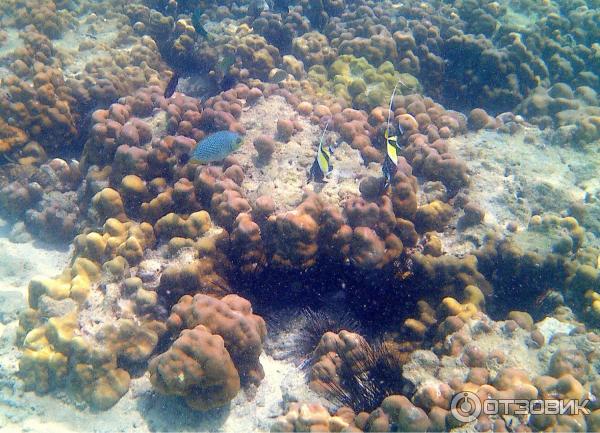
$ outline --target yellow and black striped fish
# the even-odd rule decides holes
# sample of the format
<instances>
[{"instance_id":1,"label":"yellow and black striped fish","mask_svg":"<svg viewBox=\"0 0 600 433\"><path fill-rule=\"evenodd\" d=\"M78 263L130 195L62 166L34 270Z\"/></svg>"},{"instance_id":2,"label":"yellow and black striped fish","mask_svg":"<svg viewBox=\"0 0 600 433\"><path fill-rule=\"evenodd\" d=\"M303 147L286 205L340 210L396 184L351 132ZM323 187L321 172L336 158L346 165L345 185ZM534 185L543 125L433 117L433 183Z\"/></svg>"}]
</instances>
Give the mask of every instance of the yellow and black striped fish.
<instances>
[{"instance_id":1,"label":"yellow and black striped fish","mask_svg":"<svg viewBox=\"0 0 600 433\"><path fill-rule=\"evenodd\" d=\"M398 159L398 154L397 152L399 148L398 145L398 136L389 136L389 131L386 129L384 136L386 140L386 152L389 157L396 166Z\"/></svg>"},{"instance_id":2,"label":"yellow and black striped fish","mask_svg":"<svg viewBox=\"0 0 600 433\"><path fill-rule=\"evenodd\" d=\"M325 134L327 130L328 124L327 124L320 140L318 150L314 161L310 169L308 177L309 182L313 180L317 182L324 182L324 176L332 170L333 168L331 161L331 149L323 145Z\"/></svg>"},{"instance_id":3,"label":"yellow and black striped fish","mask_svg":"<svg viewBox=\"0 0 600 433\"><path fill-rule=\"evenodd\" d=\"M397 170L399 145L398 140L398 135L390 136L389 134L393 110L393 100L399 85L405 85L399 79L394 88L390 98L387 122L387 126L384 135L386 142L386 155L382 167L384 178L383 190L386 190L391 183L391 181ZM398 125L400 137L404 136L404 131L399 123Z\"/></svg>"},{"instance_id":4,"label":"yellow and black striped fish","mask_svg":"<svg viewBox=\"0 0 600 433\"><path fill-rule=\"evenodd\" d=\"M383 188L386 189L388 188L394 175L395 175L397 169L398 159L398 136L389 136L389 130L386 129L384 136L386 140L386 155L382 167L383 174L385 179Z\"/></svg>"}]
</instances>

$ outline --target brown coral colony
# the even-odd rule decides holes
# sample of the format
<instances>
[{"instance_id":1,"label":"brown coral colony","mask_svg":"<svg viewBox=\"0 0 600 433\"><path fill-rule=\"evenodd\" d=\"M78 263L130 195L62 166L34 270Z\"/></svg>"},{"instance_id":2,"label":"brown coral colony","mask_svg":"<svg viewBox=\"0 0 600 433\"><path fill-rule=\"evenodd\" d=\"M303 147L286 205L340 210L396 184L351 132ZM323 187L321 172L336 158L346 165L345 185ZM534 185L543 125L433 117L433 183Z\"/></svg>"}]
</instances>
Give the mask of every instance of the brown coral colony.
<instances>
[{"instance_id":1,"label":"brown coral colony","mask_svg":"<svg viewBox=\"0 0 600 433\"><path fill-rule=\"evenodd\" d=\"M597 31L578 28L600 16L582 0L559 17L553 1L537 6L536 34L511 23L505 3L476 0L447 2L387 1L301 0L257 10L254 1L199 2L198 10L183 1L108 2L114 10L107 13L99 4L40 0L9 0L3 24L19 31L4 38L12 44L9 54L0 32L0 135L0 208L15 237L73 246L72 261L56 278L33 278L18 324L19 374L26 390L42 394L62 390L95 410L109 410L144 376L156 399L175 397L192 410L204 412L252 399L254 391L270 379L263 357L285 352L277 343L286 338L298 346L291 362L316 401L290 401L270 422L271 431L449 431L466 427L479 431L599 431L600 404L593 399L587 415L536 415L520 420L511 409L500 416L480 415L468 423L456 417L450 404L456 394L469 392L481 399L584 399L600 390L597 366L600 355L600 283L598 229L587 210L599 197L580 194L563 213L525 208L522 190L514 190L514 222L477 199L492 183L478 183L487 166L475 164L492 134L509 147L514 137L545 129L549 141L560 147L588 148L600 138ZM311 327L310 309L348 313L360 326L350 329L342 319ZM89 36L71 51L64 45L74 28ZM325 154L331 169L316 180L309 175ZM461 154L460 142L483 136L481 148ZM175 71L180 77L171 96L164 91ZM198 157L211 150L225 152L214 160ZM505 184L517 178L506 164ZM236 137L235 146L220 137ZM320 334L306 337L309 327Z\"/></svg>"}]
</instances>

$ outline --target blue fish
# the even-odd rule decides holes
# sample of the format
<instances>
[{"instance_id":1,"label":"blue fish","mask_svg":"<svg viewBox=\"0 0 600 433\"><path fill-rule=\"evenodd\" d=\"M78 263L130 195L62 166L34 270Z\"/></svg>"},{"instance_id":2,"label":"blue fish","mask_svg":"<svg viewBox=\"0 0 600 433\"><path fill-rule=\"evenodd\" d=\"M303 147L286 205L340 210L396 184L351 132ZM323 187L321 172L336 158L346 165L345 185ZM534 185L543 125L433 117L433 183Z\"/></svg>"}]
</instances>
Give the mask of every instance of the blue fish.
<instances>
[{"instance_id":1,"label":"blue fish","mask_svg":"<svg viewBox=\"0 0 600 433\"><path fill-rule=\"evenodd\" d=\"M199 142L197 144L190 156L190 160L194 162L204 163L220 161L224 159L230 154L238 149L242 145L243 138L240 134L229 131L220 131L206 137Z\"/></svg>"}]
</instances>

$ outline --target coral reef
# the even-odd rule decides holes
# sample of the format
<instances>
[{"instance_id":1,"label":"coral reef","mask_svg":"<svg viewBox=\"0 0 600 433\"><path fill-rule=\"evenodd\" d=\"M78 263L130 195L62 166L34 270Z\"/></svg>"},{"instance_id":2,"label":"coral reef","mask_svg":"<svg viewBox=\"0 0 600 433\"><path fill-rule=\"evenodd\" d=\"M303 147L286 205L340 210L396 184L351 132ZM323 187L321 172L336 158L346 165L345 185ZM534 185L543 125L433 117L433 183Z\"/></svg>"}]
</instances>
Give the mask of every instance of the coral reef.
<instances>
[{"instance_id":1,"label":"coral reef","mask_svg":"<svg viewBox=\"0 0 600 433\"><path fill-rule=\"evenodd\" d=\"M192 297L188 295L182 297L174 307L167 323L168 330L175 333L183 327L195 329L201 324L214 334L222 336L224 341L225 349L229 353L242 381L246 383L258 383L265 376L258 359L262 349L262 342L266 334L266 328L263 319L256 315L253 315L250 303L246 300L236 295L228 295L218 300L206 295L199 294Z\"/></svg>"},{"instance_id":2,"label":"coral reef","mask_svg":"<svg viewBox=\"0 0 600 433\"><path fill-rule=\"evenodd\" d=\"M168 351L154 358L149 365L150 379L154 387L162 393L183 396L190 407L197 410L205 410L223 406L235 396L240 388L240 379L233 363L221 337L213 334L203 326L199 325L190 330L184 330Z\"/></svg>"},{"instance_id":3,"label":"coral reef","mask_svg":"<svg viewBox=\"0 0 600 433\"><path fill-rule=\"evenodd\" d=\"M357 412L346 406L331 414L326 408L318 404L291 403L286 414L278 418L271 431L302 431L309 426L317 426L324 431L339 431L340 427L349 431L389 431L394 425L402 431L446 431L456 428L523 428L538 429L544 426L559 428L563 425L585 426L594 423L594 413L571 415L533 415L527 420L520 419L507 406L499 414L489 416L483 413L469 424L457 419L449 409L452 397L458 393L468 391L483 399L522 398L526 399L547 398L552 394L559 398L572 398L582 402L587 388L595 386L589 368L599 348L596 336L574 325L570 329L579 331L569 336L558 331L558 320L550 318L534 324L526 313L512 312L509 320L496 322L479 312L473 304L461 304L448 297L440 308L440 313L447 316L444 320L439 319L431 334L436 342L432 350L417 350L411 353L401 375L412 390L408 395L390 395L381 402L380 407L370 412Z\"/></svg>"},{"instance_id":4,"label":"coral reef","mask_svg":"<svg viewBox=\"0 0 600 433\"><path fill-rule=\"evenodd\" d=\"M308 77L320 86L329 86L333 94L352 104L355 108L368 110L380 105L385 105L389 98L396 83L401 82L402 93L412 93L419 89L419 82L409 74L400 74L396 72L391 62L383 63L378 68L372 67L364 57L356 57L349 54L345 54L337 57L327 70L322 66L313 66L308 71Z\"/></svg>"},{"instance_id":5,"label":"coral reef","mask_svg":"<svg viewBox=\"0 0 600 433\"><path fill-rule=\"evenodd\" d=\"M27 304L13 325L19 352L18 372L24 390L56 395L96 411L109 410L145 391L145 403L225 414L249 403L269 383L269 356L279 356L293 366L295 379L314 392L306 402L280 384L285 414L268 413L271 431L550 431L598 429L598 403L585 415L517 417L513 408L495 416L481 415L466 424L450 410L453 397L469 391L483 399L584 398L599 391L600 264L598 158L595 146L600 138L597 8L588 1L542 3L471 0L449 2L309 0L295 2L213 1L70 2L45 0L9 0L0 33L0 210L10 237L23 243L33 239L73 248L71 260L59 276L32 279L27 288ZM519 154L523 141L557 153L578 192L559 197L554 168L523 175L531 155ZM235 133L240 145L207 164L195 158L214 134ZM515 154L510 158L485 159L494 145ZM588 166L568 160L577 151ZM459 145L480 138L470 149Z\"/></svg>"},{"instance_id":6,"label":"coral reef","mask_svg":"<svg viewBox=\"0 0 600 433\"><path fill-rule=\"evenodd\" d=\"M3 96L0 100L0 117L14 129L16 135L8 141L3 141L2 151L14 159L33 162L44 162L47 154L65 154L69 148L75 147L88 132L83 130L86 117L92 109L109 105L121 96L128 95L141 86L150 83L159 83L166 65L160 60L156 45L151 38L140 38L127 41L128 49L122 49L126 35L118 35L111 44L101 43L94 44L98 49L97 54L84 60L59 55L57 45L46 36L59 36L59 27L64 28L66 24L59 25L53 21L56 14L46 14L43 10L55 8L54 2L39 2L45 4L32 15L21 8L22 16L34 20L44 17L37 26L28 26L18 35L24 42L11 53L10 74L1 81ZM85 79L73 76L70 69L81 61L85 62L83 68L86 72Z\"/></svg>"}]
</instances>

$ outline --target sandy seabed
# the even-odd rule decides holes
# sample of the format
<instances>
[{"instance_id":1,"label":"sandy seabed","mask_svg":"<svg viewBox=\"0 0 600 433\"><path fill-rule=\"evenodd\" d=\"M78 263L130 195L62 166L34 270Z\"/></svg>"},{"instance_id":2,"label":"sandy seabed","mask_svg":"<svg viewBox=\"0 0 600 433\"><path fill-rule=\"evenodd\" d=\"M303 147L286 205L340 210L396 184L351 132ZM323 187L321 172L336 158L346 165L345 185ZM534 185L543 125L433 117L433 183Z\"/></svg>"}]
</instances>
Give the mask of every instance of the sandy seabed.
<instances>
[{"instance_id":1,"label":"sandy seabed","mask_svg":"<svg viewBox=\"0 0 600 433\"><path fill-rule=\"evenodd\" d=\"M229 407L205 413L193 412L181 399L156 395L152 389L147 374L133 379L128 393L110 410L103 412L94 412L67 396L65 392L60 390L41 397L32 392L25 392L18 376L19 349L14 346L19 311L27 306L27 285L33 276L53 277L68 265L71 253L67 248L59 250L35 242L15 243L9 239L10 225L3 221L0 227L0 432L38 432L42 433L95 432L158 432L175 431L179 432L220 431L234 432L269 431L271 422L282 412L285 401L309 398L314 399L307 387L302 372L292 362L277 360L263 353L260 359L265 371L265 378L259 387L251 392L242 392L234 399Z\"/></svg>"}]
</instances>

